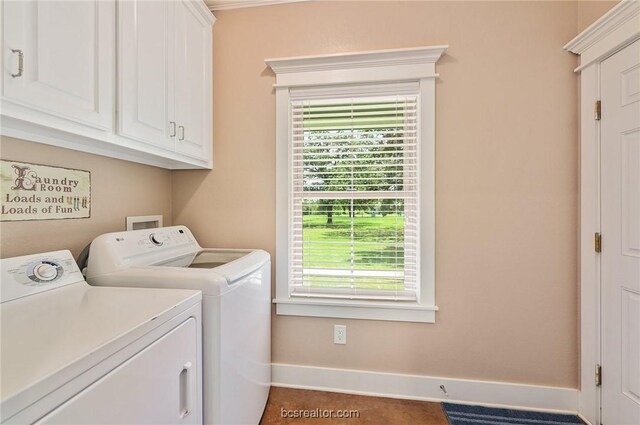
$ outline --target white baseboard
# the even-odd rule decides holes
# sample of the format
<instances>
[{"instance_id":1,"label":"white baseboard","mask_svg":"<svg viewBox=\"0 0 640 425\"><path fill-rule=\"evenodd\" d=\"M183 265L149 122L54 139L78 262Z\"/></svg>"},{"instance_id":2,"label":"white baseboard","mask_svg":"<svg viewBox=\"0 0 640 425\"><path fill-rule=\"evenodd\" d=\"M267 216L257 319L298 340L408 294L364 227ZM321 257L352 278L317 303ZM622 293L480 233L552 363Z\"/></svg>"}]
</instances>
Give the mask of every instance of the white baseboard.
<instances>
[{"instance_id":1,"label":"white baseboard","mask_svg":"<svg viewBox=\"0 0 640 425\"><path fill-rule=\"evenodd\" d=\"M458 379L413 375L387 373L281 364L272 364L272 386L326 391L383 397L454 403L477 404L488 406L576 414L578 409L578 389L529 385L499 382ZM440 389L441 384L445 386L448 396Z\"/></svg>"},{"instance_id":2,"label":"white baseboard","mask_svg":"<svg viewBox=\"0 0 640 425\"><path fill-rule=\"evenodd\" d=\"M593 424L580 413L578 411L577 416L587 425L591 425Z\"/></svg>"}]
</instances>

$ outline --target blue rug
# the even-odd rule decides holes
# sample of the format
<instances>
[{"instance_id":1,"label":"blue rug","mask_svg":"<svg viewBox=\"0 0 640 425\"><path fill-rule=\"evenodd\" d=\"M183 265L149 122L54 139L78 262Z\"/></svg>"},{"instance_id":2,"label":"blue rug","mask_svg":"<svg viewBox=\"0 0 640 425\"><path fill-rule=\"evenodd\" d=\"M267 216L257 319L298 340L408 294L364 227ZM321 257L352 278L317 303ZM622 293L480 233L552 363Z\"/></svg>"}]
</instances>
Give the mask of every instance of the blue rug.
<instances>
[{"instance_id":1,"label":"blue rug","mask_svg":"<svg viewBox=\"0 0 640 425\"><path fill-rule=\"evenodd\" d=\"M451 425L575 425L573 424L583 425L583 423L578 417L574 415L534 412L517 410L466 405L447 403L442 403L444 410Z\"/></svg>"}]
</instances>

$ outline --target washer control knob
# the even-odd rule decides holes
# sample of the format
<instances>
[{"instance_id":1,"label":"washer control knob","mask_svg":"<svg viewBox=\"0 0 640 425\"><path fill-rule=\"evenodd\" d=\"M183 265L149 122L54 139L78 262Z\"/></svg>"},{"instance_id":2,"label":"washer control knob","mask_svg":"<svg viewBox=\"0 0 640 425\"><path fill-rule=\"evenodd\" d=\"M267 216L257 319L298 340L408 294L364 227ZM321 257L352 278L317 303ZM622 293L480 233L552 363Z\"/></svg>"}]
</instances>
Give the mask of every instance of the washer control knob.
<instances>
[{"instance_id":1,"label":"washer control knob","mask_svg":"<svg viewBox=\"0 0 640 425\"><path fill-rule=\"evenodd\" d=\"M164 242L158 239L155 234L151 234L149 237L150 241L155 245L157 246L161 246L163 243Z\"/></svg>"},{"instance_id":2,"label":"washer control knob","mask_svg":"<svg viewBox=\"0 0 640 425\"><path fill-rule=\"evenodd\" d=\"M34 268L34 273L35 277L42 281L49 281L53 280L57 277L58 273L57 267L55 265L44 263L39 265Z\"/></svg>"}]
</instances>

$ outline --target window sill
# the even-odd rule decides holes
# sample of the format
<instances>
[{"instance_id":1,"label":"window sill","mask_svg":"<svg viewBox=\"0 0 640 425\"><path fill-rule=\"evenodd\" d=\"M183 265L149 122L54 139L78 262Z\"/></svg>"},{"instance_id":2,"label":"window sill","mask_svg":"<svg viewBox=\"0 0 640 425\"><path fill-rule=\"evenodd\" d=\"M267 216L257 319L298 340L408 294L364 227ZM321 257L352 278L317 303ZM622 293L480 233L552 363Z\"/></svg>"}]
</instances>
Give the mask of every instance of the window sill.
<instances>
[{"instance_id":1,"label":"window sill","mask_svg":"<svg viewBox=\"0 0 640 425\"><path fill-rule=\"evenodd\" d=\"M274 299L273 302L276 306L276 315L321 317L393 321L435 323L435 314L439 307L421 305L417 303L381 302L346 300L292 299Z\"/></svg>"}]
</instances>

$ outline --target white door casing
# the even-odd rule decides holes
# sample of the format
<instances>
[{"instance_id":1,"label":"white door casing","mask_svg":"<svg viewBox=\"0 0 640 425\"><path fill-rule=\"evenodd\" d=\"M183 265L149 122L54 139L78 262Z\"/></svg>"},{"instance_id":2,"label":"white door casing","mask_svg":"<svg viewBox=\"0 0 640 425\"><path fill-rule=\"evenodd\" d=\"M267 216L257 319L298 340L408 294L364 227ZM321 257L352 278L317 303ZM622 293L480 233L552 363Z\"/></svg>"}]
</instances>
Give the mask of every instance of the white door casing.
<instances>
[{"instance_id":1,"label":"white door casing","mask_svg":"<svg viewBox=\"0 0 640 425\"><path fill-rule=\"evenodd\" d=\"M596 371L598 365L602 365L602 375L605 387L615 372L603 359L605 321L602 316L604 275L602 268L603 257L613 249L621 250L612 240L609 229L605 229L602 204L608 195L603 193L602 158L601 149L606 142L601 136L601 122L594 114L594 107L604 94L601 75L603 66L608 59L640 38L640 2L636 0L623 0L565 45L563 49L579 55L579 65L574 71L580 75L580 370L580 388L578 400L578 413L587 423L612 425L612 422L603 422L601 416L603 387L599 386ZM610 100L605 100L602 105L603 111L602 120L611 118ZM594 235L602 232L602 254L594 247ZM618 230L619 236L622 240L623 230ZM621 358L617 358L617 362L620 369ZM618 186L621 186L620 177L618 173ZM623 223L618 216L618 224ZM618 324L623 323L619 317Z\"/></svg>"},{"instance_id":2,"label":"white door casing","mask_svg":"<svg viewBox=\"0 0 640 425\"><path fill-rule=\"evenodd\" d=\"M601 63L602 118L601 123L601 206L603 245L601 261L602 309L602 362L604 371L602 381L602 424L632 425L640 424L640 39Z\"/></svg>"},{"instance_id":3,"label":"white door casing","mask_svg":"<svg viewBox=\"0 0 640 425\"><path fill-rule=\"evenodd\" d=\"M103 130L112 130L114 113L115 3L110 0L49 2L45 1L12 1L2 2L3 28L3 88L2 95L5 100L55 116Z\"/></svg>"}]
</instances>

